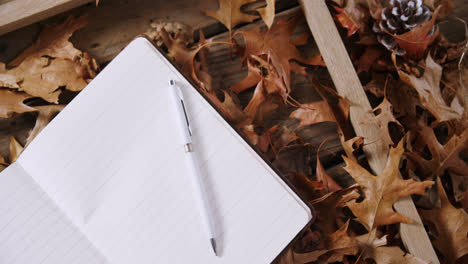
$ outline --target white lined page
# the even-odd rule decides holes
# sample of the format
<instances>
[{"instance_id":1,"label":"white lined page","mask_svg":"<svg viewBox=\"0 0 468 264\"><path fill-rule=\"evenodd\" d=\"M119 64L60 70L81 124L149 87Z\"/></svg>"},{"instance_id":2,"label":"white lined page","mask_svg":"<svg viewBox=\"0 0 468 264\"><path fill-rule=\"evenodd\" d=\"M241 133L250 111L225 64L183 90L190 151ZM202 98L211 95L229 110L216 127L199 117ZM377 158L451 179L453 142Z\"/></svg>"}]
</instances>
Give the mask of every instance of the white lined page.
<instances>
[{"instance_id":1,"label":"white lined page","mask_svg":"<svg viewBox=\"0 0 468 264\"><path fill-rule=\"evenodd\" d=\"M184 263L196 261L200 263L264 263L272 260L310 219L310 212L278 177L247 145L176 70L145 39L136 39L112 62L90 84L30 145L20 158L20 162L38 183L111 263ZM167 86L169 79L175 79L183 91L193 131L194 145L199 154L202 173L214 213L220 259L215 257L201 223L193 197L183 149L179 142L176 122L173 114Z\"/></svg>"},{"instance_id":2,"label":"white lined page","mask_svg":"<svg viewBox=\"0 0 468 264\"><path fill-rule=\"evenodd\" d=\"M86 264L103 264L108 262L98 253L92 245L43 192L33 180L21 167L18 163L14 163L3 171L0 176L0 264L28 264L32 263L41 264L61 264L65 263Z\"/></svg>"}]
</instances>

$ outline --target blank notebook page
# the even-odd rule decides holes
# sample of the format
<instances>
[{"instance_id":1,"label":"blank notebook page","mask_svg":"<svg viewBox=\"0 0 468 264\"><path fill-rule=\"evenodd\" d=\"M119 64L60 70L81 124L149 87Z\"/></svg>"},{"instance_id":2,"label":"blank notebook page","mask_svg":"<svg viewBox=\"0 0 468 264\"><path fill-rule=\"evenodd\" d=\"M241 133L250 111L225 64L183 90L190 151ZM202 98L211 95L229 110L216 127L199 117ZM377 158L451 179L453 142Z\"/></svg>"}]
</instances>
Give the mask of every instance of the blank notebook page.
<instances>
[{"instance_id":1,"label":"blank notebook page","mask_svg":"<svg viewBox=\"0 0 468 264\"><path fill-rule=\"evenodd\" d=\"M105 260L86 238L65 216L44 193L34 181L23 169L18 163L14 163L1 172L0 179L0 264L7 264L106 264Z\"/></svg>"},{"instance_id":2,"label":"blank notebook page","mask_svg":"<svg viewBox=\"0 0 468 264\"><path fill-rule=\"evenodd\" d=\"M273 260L278 254L311 219L310 211L270 168L161 54L146 39L138 38L110 63L52 122L36 139L20 157L20 162L45 191L111 263L267 263ZM168 81L173 78L183 91L193 131L194 146L199 155L201 169L214 217L220 257L215 257L204 229L192 193L190 173L186 165L183 147L180 143L177 122L169 96Z\"/></svg>"}]
</instances>

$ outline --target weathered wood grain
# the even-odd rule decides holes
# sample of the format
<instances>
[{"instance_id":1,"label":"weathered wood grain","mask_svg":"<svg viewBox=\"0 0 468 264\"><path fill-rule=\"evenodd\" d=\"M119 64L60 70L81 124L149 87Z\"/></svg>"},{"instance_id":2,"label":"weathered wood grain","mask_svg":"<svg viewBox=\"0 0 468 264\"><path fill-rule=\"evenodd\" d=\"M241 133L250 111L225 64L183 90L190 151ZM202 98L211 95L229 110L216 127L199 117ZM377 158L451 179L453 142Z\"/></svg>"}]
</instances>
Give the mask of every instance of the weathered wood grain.
<instances>
[{"instance_id":1,"label":"weathered wood grain","mask_svg":"<svg viewBox=\"0 0 468 264\"><path fill-rule=\"evenodd\" d=\"M28 25L65 11L95 0L10 0L12 1L7 1L0 4L0 35Z\"/></svg>"}]
</instances>

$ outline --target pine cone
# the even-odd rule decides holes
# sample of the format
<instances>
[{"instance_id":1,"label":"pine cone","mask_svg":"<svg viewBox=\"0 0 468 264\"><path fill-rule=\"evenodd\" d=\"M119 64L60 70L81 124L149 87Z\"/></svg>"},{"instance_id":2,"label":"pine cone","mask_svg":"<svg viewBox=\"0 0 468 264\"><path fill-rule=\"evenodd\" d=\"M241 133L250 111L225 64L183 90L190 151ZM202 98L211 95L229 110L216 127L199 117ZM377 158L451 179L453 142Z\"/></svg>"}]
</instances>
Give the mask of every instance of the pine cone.
<instances>
[{"instance_id":1,"label":"pine cone","mask_svg":"<svg viewBox=\"0 0 468 264\"><path fill-rule=\"evenodd\" d=\"M378 41L389 50L392 51L396 50L397 54L398 55L402 56L406 54L405 50L401 49L394 38L389 34L396 35L404 34L417 26L431 19L431 10L425 5L424 5L422 0L390 0L390 5L383 9L381 15L381 20L375 21L372 29L377 36ZM434 26L427 36L434 34L436 27Z\"/></svg>"}]
</instances>

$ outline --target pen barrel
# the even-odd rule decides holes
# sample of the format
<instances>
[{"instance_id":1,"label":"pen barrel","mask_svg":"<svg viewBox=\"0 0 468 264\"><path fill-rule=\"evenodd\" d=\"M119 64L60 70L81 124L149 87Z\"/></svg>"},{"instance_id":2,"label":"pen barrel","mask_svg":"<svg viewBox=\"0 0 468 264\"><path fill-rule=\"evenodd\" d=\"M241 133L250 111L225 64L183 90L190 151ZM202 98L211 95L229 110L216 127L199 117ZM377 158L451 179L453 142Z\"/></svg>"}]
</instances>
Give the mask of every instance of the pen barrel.
<instances>
[{"instance_id":1,"label":"pen barrel","mask_svg":"<svg viewBox=\"0 0 468 264\"><path fill-rule=\"evenodd\" d=\"M177 113L174 113L178 116L176 117L178 125L179 125L179 130L178 128L180 135L182 145L183 144L191 143L191 134L190 130L189 125L187 122L188 118L187 116L186 109L184 109L184 105L182 96L180 91L179 88L174 85L175 86L169 86L169 88L173 105L174 111Z\"/></svg>"},{"instance_id":2,"label":"pen barrel","mask_svg":"<svg viewBox=\"0 0 468 264\"><path fill-rule=\"evenodd\" d=\"M192 180L194 196L196 202L199 209L201 219L205 229L210 239L215 237L215 232L214 228L213 215L207 195L206 189L201 173L196 152L186 152L187 160Z\"/></svg>"}]
</instances>

